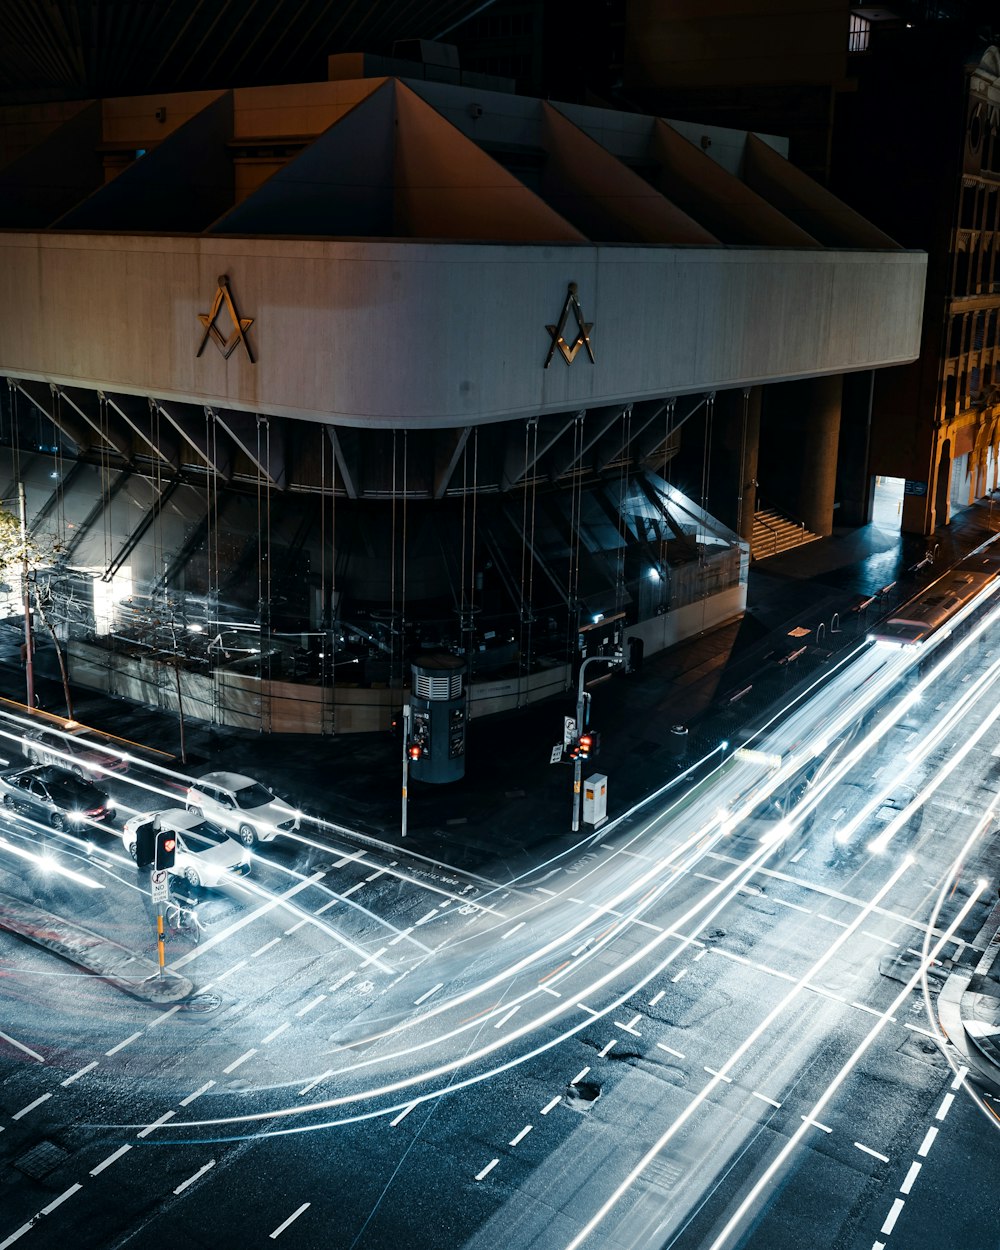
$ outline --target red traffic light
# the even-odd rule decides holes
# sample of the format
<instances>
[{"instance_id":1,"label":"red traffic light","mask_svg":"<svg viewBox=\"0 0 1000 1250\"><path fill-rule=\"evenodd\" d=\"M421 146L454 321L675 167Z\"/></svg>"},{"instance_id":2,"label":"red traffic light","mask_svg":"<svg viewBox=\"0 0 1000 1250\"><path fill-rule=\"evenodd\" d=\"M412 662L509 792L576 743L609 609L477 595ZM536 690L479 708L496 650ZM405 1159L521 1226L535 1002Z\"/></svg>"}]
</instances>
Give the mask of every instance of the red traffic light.
<instances>
[{"instance_id":1,"label":"red traffic light","mask_svg":"<svg viewBox=\"0 0 1000 1250\"><path fill-rule=\"evenodd\" d=\"M176 850L176 843L175 839L167 837L163 841L162 846L164 851L168 853Z\"/></svg>"},{"instance_id":2,"label":"red traffic light","mask_svg":"<svg viewBox=\"0 0 1000 1250\"><path fill-rule=\"evenodd\" d=\"M413 744L408 749L409 758L414 761L416 761L420 759L422 752L419 744Z\"/></svg>"},{"instance_id":3,"label":"red traffic light","mask_svg":"<svg viewBox=\"0 0 1000 1250\"><path fill-rule=\"evenodd\" d=\"M593 737L589 734L582 734L579 740L579 750L582 757L589 757L593 746Z\"/></svg>"},{"instance_id":4,"label":"red traffic light","mask_svg":"<svg viewBox=\"0 0 1000 1250\"><path fill-rule=\"evenodd\" d=\"M171 832L158 830L155 841L154 866L156 870L167 870L174 867L177 841L176 836Z\"/></svg>"}]
</instances>

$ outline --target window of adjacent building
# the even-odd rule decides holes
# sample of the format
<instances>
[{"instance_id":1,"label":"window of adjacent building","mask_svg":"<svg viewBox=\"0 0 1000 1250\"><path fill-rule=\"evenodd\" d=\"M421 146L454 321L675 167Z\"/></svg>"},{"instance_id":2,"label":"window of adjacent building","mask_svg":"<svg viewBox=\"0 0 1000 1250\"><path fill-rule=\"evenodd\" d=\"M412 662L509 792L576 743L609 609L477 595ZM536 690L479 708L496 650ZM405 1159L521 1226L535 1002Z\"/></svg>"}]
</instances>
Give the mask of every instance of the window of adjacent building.
<instances>
[{"instance_id":1,"label":"window of adjacent building","mask_svg":"<svg viewBox=\"0 0 1000 1250\"><path fill-rule=\"evenodd\" d=\"M869 20L852 13L850 18L848 52L853 53L860 53L868 51L869 45L871 25Z\"/></svg>"}]
</instances>

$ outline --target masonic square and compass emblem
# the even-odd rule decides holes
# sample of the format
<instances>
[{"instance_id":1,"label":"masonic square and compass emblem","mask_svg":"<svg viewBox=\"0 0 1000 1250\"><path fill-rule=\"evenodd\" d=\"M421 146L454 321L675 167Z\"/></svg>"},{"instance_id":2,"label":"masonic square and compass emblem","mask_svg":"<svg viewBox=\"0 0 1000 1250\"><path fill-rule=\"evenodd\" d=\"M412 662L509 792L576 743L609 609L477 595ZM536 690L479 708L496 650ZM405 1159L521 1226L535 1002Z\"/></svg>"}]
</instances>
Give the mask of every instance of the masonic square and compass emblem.
<instances>
[{"instance_id":1,"label":"masonic square and compass emblem","mask_svg":"<svg viewBox=\"0 0 1000 1250\"><path fill-rule=\"evenodd\" d=\"M196 355L200 357L209 339L213 340L225 359L228 359L238 344L242 342L251 364L256 363L245 333L253 323L254 318L240 318L234 302L227 275L221 275L218 279L218 286L210 312L205 314L198 314L198 319L205 331ZM215 323L224 303L232 325L232 330L227 338Z\"/></svg>"},{"instance_id":2,"label":"masonic square and compass emblem","mask_svg":"<svg viewBox=\"0 0 1000 1250\"><path fill-rule=\"evenodd\" d=\"M551 338L551 342L544 367L548 369L557 347L568 366L573 362L581 346L585 346L591 363L596 363L590 336L594 323L585 322L577 293L578 289L576 282L570 282L558 325L547 325L546 328ZM576 333L571 343L567 343L566 338L567 323L572 312L576 325Z\"/></svg>"}]
</instances>

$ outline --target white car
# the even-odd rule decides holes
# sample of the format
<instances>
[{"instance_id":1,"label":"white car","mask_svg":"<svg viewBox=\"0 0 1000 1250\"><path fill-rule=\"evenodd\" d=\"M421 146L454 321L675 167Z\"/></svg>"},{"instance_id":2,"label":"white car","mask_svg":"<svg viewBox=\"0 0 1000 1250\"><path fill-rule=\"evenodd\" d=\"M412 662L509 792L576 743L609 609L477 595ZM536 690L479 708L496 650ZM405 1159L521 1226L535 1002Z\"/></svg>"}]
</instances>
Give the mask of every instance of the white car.
<instances>
[{"instance_id":1,"label":"white car","mask_svg":"<svg viewBox=\"0 0 1000 1250\"><path fill-rule=\"evenodd\" d=\"M277 834L298 830L302 814L250 777L228 772L212 772L195 781L187 792L186 803L188 811L202 814L209 820L237 835L245 846L252 847L258 842L270 842Z\"/></svg>"},{"instance_id":2,"label":"white car","mask_svg":"<svg viewBox=\"0 0 1000 1250\"><path fill-rule=\"evenodd\" d=\"M48 728L31 730L24 735L23 752L29 763L51 765L73 772L78 778L89 780L110 773L123 773L128 771L128 762L121 756L113 753L85 727L67 721L64 732L60 733Z\"/></svg>"},{"instance_id":3,"label":"white car","mask_svg":"<svg viewBox=\"0 0 1000 1250\"><path fill-rule=\"evenodd\" d=\"M173 832L176 837L175 862L171 872L186 879L192 886L215 887L228 877L249 875L251 869L249 853L238 841L196 813L174 808L162 811L142 813L128 820L122 834L123 844L134 860L140 827L159 818L160 828Z\"/></svg>"}]
</instances>

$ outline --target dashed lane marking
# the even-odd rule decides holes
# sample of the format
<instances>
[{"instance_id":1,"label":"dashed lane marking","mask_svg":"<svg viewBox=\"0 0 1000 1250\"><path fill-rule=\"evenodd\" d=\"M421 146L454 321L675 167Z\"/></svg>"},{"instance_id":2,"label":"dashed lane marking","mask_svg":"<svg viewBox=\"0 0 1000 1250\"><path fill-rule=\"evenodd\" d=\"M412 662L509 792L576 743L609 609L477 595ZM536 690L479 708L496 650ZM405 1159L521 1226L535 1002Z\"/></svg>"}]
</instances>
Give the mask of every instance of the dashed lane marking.
<instances>
[{"instance_id":1,"label":"dashed lane marking","mask_svg":"<svg viewBox=\"0 0 1000 1250\"><path fill-rule=\"evenodd\" d=\"M919 1162L913 1162L910 1167L904 1180L900 1187L900 1192L908 1195L923 1165Z\"/></svg>"},{"instance_id":2,"label":"dashed lane marking","mask_svg":"<svg viewBox=\"0 0 1000 1250\"><path fill-rule=\"evenodd\" d=\"M329 987L330 991L333 992L340 988L355 976L355 971L350 971L341 976L340 978Z\"/></svg>"},{"instance_id":3,"label":"dashed lane marking","mask_svg":"<svg viewBox=\"0 0 1000 1250\"><path fill-rule=\"evenodd\" d=\"M881 935L863 929L861 932L863 936L867 936L873 940L894 948L898 948L900 943L891 940Z\"/></svg>"},{"instance_id":4,"label":"dashed lane marking","mask_svg":"<svg viewBox=\"0 0 1000 1250\"><path fill-rule=\"evenodd\" d=\"M105 1053L106 1057L112 1056L128 1046L142 1036L142 1030L134 1033L113 1047Z\"/></svg>"},{"instance_id":5,"label":"dashed lane marking","mask_svg":"<svg viewBox=\"0 0 1000 1250\"><path fill-rule=\"evenodd\" d=\"M656 1046L672 1056L682 1060L686 1057L684 1054L661 1042L657 1042Z\"/></svg>"},{"instance_id":6,"label":"dashed lane marking","mask_svg":"<svg viewBox=\"0 0 1000 1250\"><path fill-rule=\"evenodd\" d=\"M246 959L242 959L216 978L216 983L223 981L245 966L249 960Z\"/></svg>"},{"instance_id":7,"label":"dashed lane marking","mask_svg":"<svg viewBox=\"0 0 1000 1250\"><path fill-rule=\"evenodd\" d=\"M900 1214L904 1207L905 1203L904 1199L897 1198L893 1202L891 1209L880 1231L881 1235L890 1235Z\"/></svg>"},{"instance_id":8,"label":"dashed lane marking","mask_svg":"<svg viewBox=\"0 0 1000 1250\"><path fill-rule=\"evenodd\" d=\"M195 1183L198 1179L214 1167L216 1161L213 1159L204 1165L197 1171L173 1190L174 1195L179 1195L190 1186Z\"/></svg>"},{"instance_id":9,"label":"dashed lane marking","mask_svg":"<svg viewBox=\"0 0 1000 1250\"><path fill-rule=\"evenodd\" d=\"M137 1137L142 1138L146 1137L156 1129L171 1119L176 1115L176 1111L172 1109L148 1125L137 1134Z\"/></svg>"},{"instance_id":10,"label":"dashed lane marking","mask_svg":"<svg viewBox=\"0 0 1000 1250\"><path fill-rule=\"evenodd\" d=\"M889 1163L889 1158L886 1156L859 1142L854 1142L854 1146L861 1151L884 1163Z\"/></svg>"},{"instance_id":11,"label":"dashed lane marking","mask_svg":"<svg viewBox=\"0 0 1000 1250\"><path fill-rule=\"evenodd\" d=\"M109 1167L133 1148L131 1144L127 1144L120 1147L109 1155L93 1169L89 1173L90 1177L95 1177Z\"/></svg>"},{"instance_id":12,"label":"dashed lane marking","mask_svg":"<svg viewBox=\"0 0 1000 1250\"><path fill-rule=\"evenodd\" d=\"M378 962L379 958L388 950L387 946L382 946L376 951L368 956L360 963L359 967L363 968L374 962Z\"/></svg>"},{"instance_id":13,"label":"dashed lane marking","mask_svg":"<svg viewBox=\"0 0 1000 1250\"><path fill-rule=\"evenodd\" d=\"M431 988L423 993L418 999L414 1000L414 1005L420 1005L443 987L443 983L438 983Z\"/></svg>"},{"instance_id":14,"label":"dashed lane marking","mask_svg":"<svg viewBox=\"0 0 1000 1250\"><path fill-rule=\"evenodd\" d=\"M269 1235L270 1239L275 1240L296 1220L308 1209L311 1203L305 1202L273 1231Z\"/></svg>"},{"instance_id":15,"label":"dashed lane marking","mask_svg":"<svg viewBox=\"0 0 1000 1250\"><path fill-rule=\"evenodd\" d=\"M577 1007L593 1016L597 1016L598 1012L584 1003L578 1002L576 1005Z\"/></svg>"},{"instance_id":16,"label":"dashed lane marking","mask_svg":"<svg viewBox=\"0 0 1000 1250\"><path fill-rule=\"evenodd\" d=\"M473 1178L478 1182L484 1180L487 1175L496 1167L499 1162L499 1158L494 1158Z\"/></svg>"},{"instance_id":17,"label":"dashed lane marking","mask_svg":"<svg viewBox=\"0 0 1000 1250\"><path fill-rule=\"evenodd\" d=\"M671 978L672 983L676 983L680 980L686 975L689 970L688 968L683 968L676 974Z\"/></svg>"},{"instance_id":18,"label":"dashed lane marking","mask_svg":"<svg viewBox=\"0 0 1000 1250\"><path fill-rule=\"evenodd\" d=\"M290 1027L290 1022L286 1021L278 1026L262 1039L261 1045L268 1045L276 1038Z\"/></svg>"},{"instance_id":19,"label":"dashed lane marking","mask_svg":"<svg viewBox=\"0 0 1000 1250\"><path fill-rule=\"evenodd\" d=\"M920 1147L917 1152L918 1156L922 1158L926 1157L939 1131L937 1127L933 1126L928 1129Z\"/></svg>"},{"instance_id":20,"label":"dashed lane marking","mask_svg":"<svg viewBox=\"0 0 1000 1250\"><path fill-rule=\"evenodd\" d=\"M403 930L394 938L389 943L390 947L396 945L412 932L414 926L410 926Z\"/></svg>"},{"instance_id":21,"label":"dashed lane marking","mask_svg":"<svg viewBox=\"0 0 1000 1250\"><path fill-rule=\"evenodd\" d=\"M0 1040L4 1041L32 1057L42 1064L45 1061L43 1056L26 1045L18 1041L0 1030Z\"/></svg>"},{"instance_id":22,"label":"dashed lane marking","mask_svg":"<svg viewBox=\"0 0 1000 1250\"><path fill-rule=\"evenodd\" d=\"M799 1117L803 1122L813 1126L828 1134L832 1133L832 1128L816 1120L808 1118L804 1114Z\"/></svg>"},{"instance_id":23,"label":"dashed lane marking","mask_svg":"<svg viewBox=\"0 0 1000 1250\"><path fill-rule=\"evenodd\" d=\"M273 947L281 942L281 936L277 936L264 944L251 953L250 958L257 958Z\"/></svg>"},{"instance_id":24,"label":"dashed lane marking","mask_svg":"<svg viewBox=\"0 0 1000 1250\"><path fill-rule=\"evenodd\" d=\"M659 990L649 1002L648 1006L654 1007L661 1001L665 994L665 990Z\"/></svg>"},{"instance_id":25,"label":"dashed lane marking","mask_svg":"<svg viewBox=\"0 0 1000 1250\"><path fill-rule=\"evenodd\" d=\"M525 921L521 921L502 934L501 940L506 940L525 926L526 922Z\"/></svg>"},{"instance_id":26,"label":"dashed lane marking","mask_svg":"<svg viewBox=\"0 0 1000 1250\"><path fill-rule=\"evenodd\" d=\"M363 880L356 883L352 886L341 893L341 898L347 898L351 896L363 887L367 883Z\"/></svg>"},{"instance_id":27,"label":"dashed lane marking","mask_svg":"<svg viewBox=\"0 0 1000 1250\"><path fill-rule=\"evenodd\" d=\"M321 993L300 1009L295 1014L297 1018L301 1018L312 1010L326 999L327 995Z\"/></svg>"},{"instance_id":28,"label":"dashed lane marking","mask_svg":"<svg viewBox=\"0 0 1000 1250\"><path fill-rule=\"evenodd\" d=\"M950 1088L953 1090L957 1090L962 1084L968 1074L969 1070L966 1066L960 1066L951 1084Z\"/></svg>"},{"instance_id":29,"label":"dashed lane marking","mask_svg":"<svg viewBox=\"0 0 1000 1250\"><path fill-rule=\"evenodd\" d=\"M728 1084L733 1083L733 1078L707 1066L703 1066L703 1070L713 1077L719 1079Z\"/></svg>"},{"instance_id":30,"label":"dashed lane marking","mask_svg":"<svg viewBox=\"0 0 1000 1250\"><path fill-rule=\"evenodd\" d=\"M390 1122L390 1127L396 1127L413 1109L417 1104L416 1102L412 1102L402 1109Z\"/></svg>"},{"instance_id":31,"label":"dashed lane marking","mask_svg":"<svg viewBox=\"0 0 1000 1250\"><path fill-rule=\"evenodd\" d=\"M770 1105L775 1108L780 1108L782 1104L778 1101L758 1091L752 1091L752 1096Z\"/></svg>"},{"instance_id":32,"label":"dashed lane marking","mask_svg":"<svg viewBox=\"0 0 1000 1250\"><path fill-rule=\"evenodd\" d=\"M573 1079L570 1083L571 1086L576 1086L591 1070L589 1066L583 1068Z\"/></svg>"},{"instance_id":33,"label":"dashed lane marking","mask_svg":"<svg viewBox=\"0 0 1000 1250\"><path fill-rule=\"evenodd\" d=\"M52 1097L51 1091L43 1094L25 1106L11 1117L14 1120L19 1120L43 1103Z\"/></svg>"},{"instance_id":34,"label":"dashed lane marking","mask_svg":"<svg viewBox=\"0 0 1000 1250\"><path fill-rule=\"evenodd\" d=\"M346 854L332 865L335 870L343 867L352 862L363 862L363 854L359 853Z\"/></svg>"},{"instance_id":35,"label":"dashed lane marking","mask_svg":"<svg viewBox=\"0 0 1000 1250\"><path fill-rule=\"evenodd\" d=\"M334 1069L328 1069L304 1087L298 1091L299 1096L303 1096L320 1084L328 1077L333 1074Z\"/></svg>"},{"instance_id":36,"label":"dashed lane marking","mask_svg":"<svg viewBox=\"0 0 1000 1250\"><path fill-rule=\"evenodd\" d=\"M932 1039L936 1040L936 1036L933 1031L926 1029L911 1022L904 1022L904 1027L911 1030L911 1031L919 1033Z\"/></svg>"},{"instance_id":37,"label":"dashed lane marking","mask_svg":"<svg viewBox=\"0 0 1000 1250\"><path fill-rule=\"evenodd\" d=\"M62 1087L67 1087L98 1066L98 1061L95 1060L86 1065L60 1083Z\"/></svg>"},{"instance_id":38,"label":"dashed lane marking","mask_svg":"<svg viewBox=\"0 0 1000 1250\"><path fill-rule=\"evenodd\" d=\"M544 1116L548 1115L550 1111L556 1107L562 1100L562 1095L556 1096L552 1099L540 1110L540 1114Z\"/></svg>"},{"instance_id":39,"label":"dashed lane marking","mask_svg":"<svg viewBox=\"0 0 1000 1250\"><path fill-rule=\"evenodd\" d=\"M771 901L777 905L792 909L808 915L812 915L812 910L804 906L776 897L772 897Z\"/></svg>"},{"instance_id":40,"label":"dashed lane marking","mask_svg":"<svg viewBox=\"0 0 1000 1250\"><path fill-rule=\"evenodd\" d=\"M617 1043L617 1039L612 1038L599 1053L599 1057L604 1058Z\"/></svg>"},{"instance_id":41,"label":"dashed lane marking","mask_svg":"<svg viewBox=\"0 0 1000 1250\"><path fill-rule=\"evenodd\" d=\"M242 1064L258 1053L256 1048L251 1048L229 1065L223 1069L223 1074L229 1074Z\"/></svg>"},{"instance_id":42,"label":"dashed lane marking","mask_svg":"<svg viewBox=\"0 0 1000 1250\"><path fill-rule=\"evenodd\" d=\"M217 1083L213 1080L209 1080L198 1089L181 1100L179 1106L184 1107L189 1105L194 1101L205 1093Z\"/></svg>"},{"instance_id":43,"label":"dashed lane marking","mask_svg":"<svg viewBox=\"0 0 1000 1250\"><path fill-rule=\"evenodd\" d=\"M943 1121L947 1114L954 1100L954 1093L947 1093L944 1097L935 1117L938 1121Z\"/></svg>"},{"instance_id":44,"label":"dashed lane marking","mask_svg":"<svg viewBox=\"0 0 1000 1250\"><path fill-rule=\"evenodd\" d=\"M509 1146L515 1147L533 1130L533 1125L529 1124L524 1127L509 1143Z\"/></svg>"},{"instance_id":45,"label":"dashed lane marking","mask_svg":"<svg viewBox=\"0 0 1000 1250\"><path fill-rule=\"evenodd\" d=\"M641 1015L637 1013L627 1025L616 1021L614 1026L637 1037L641 1036L635 1027L636 1023L641 1019Z\"/></svg>"},{"instance_id":46,"label":"dashed lane marking","mask_svg":"<svg viewBox=\"0 0 1000 1250\"><path fill-rule=\"evenodd\" d=\"M78 1182L71 1186L46 1206L41 1209L40 1215L48 1215L65 1201L72 1196L82 1188L82 1184Z\"/></svg>"},{"instance_id":47,"label":"dashed lane marking","mask_svg":"<svg viewBox=\"0 0 1000 1250\"><path fill-rule=\"evenodd\" d=\"M147 1026L147 1030L156 1027L164 1021L168 1019L181 1010L181 1004L176 1004L151 1021Z\"/></svg>"},{"instance_id":48,"label":"dashed lane marking","mask_svg":"<svg viewBox=\"0 0 1000 1250\"><path fill-rule=\"evenodd\" d=\"M439 909L436 907L429 911L423 916L416 921L416 926L420 926L426 923L438 914Z\"/></svg>"},{"instance_id":49,"label":"dashed lane marking","mask_svg":"<svg viewBox=\"0 0 1000 1250\"><path fill-rule=\"evenodd\" d=\"M499 1029L512 1018L515 1013L519 1010L519 1005L514 1005L495 1023L494 1028Z\"/></svg>"}]
</instances>

